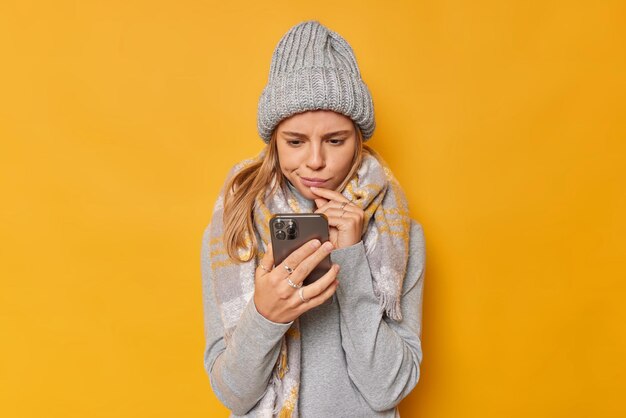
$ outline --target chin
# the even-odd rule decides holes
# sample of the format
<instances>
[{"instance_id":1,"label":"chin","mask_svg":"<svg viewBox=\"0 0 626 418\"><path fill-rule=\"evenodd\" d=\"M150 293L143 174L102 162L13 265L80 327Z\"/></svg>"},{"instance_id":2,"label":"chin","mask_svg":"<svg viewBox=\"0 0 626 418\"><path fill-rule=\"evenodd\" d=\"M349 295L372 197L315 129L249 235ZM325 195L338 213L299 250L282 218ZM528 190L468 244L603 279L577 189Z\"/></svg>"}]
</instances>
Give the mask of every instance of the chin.
<instances>
[{"instance_id":1,"label":"chin","mask_svg":"<svg viewBox=\"0 0 626 418\"><path fill-rule=\"evenodd\" d=\"M313 193L310 189L310 188L303 186L297 188L301 195L307 199L312 200L313 200L319 197Z\"/></svg>"}]
</instances>

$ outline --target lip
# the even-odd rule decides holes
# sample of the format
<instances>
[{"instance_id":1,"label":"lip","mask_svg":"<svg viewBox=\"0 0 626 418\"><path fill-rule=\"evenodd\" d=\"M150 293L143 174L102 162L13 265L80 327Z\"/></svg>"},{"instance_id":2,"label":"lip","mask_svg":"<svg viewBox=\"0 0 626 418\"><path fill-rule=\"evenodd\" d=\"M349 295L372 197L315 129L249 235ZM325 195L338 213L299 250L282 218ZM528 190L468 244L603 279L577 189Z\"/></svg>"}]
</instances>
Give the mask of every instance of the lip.
<instances>
[{"instance_id":1,"label":"lip","mask_svg":"<svg viewBox=\"0 0 626 418\"><path fill-rule=\"evenodd\" d=\"M325 184L328 180L329 179L299 177L303 185L307 187L320 187Z\"/></svg>"}]
</instances>

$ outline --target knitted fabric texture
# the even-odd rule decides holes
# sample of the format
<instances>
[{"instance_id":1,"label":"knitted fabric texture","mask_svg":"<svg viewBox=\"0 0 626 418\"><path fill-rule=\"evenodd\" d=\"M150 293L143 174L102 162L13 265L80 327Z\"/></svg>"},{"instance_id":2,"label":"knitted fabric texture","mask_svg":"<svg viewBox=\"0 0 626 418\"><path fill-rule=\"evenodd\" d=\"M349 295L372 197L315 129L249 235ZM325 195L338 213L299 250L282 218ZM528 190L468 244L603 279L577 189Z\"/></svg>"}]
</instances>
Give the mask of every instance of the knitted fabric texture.
<instances>
[{"instance_id":1,"label":"knitted fabric texture","mask_svg":"<svg viewBox=\"0 0 626 418\"><path fill-rule=\"evenodd\" d=\"M347 198L364 210L366 229L362 237L373 279L373 290L380 303L381 312L397 322L402 319L400 305L402 288L408 260L410 220L407 202L403 192L390 170L383 161L366 154L361 165L342 193ZM258 256L245 263L235 263L228 256L223 238L223 207L225 188L232 176L253 162L263 158L265 150L254 159L247 160L237 165L232 169L216 202L211 222L209 247L212 272L213 287L225 332L224 338L227 346L243 311L253 296L255 271L270 239L269 220L274 213L304 212L297 198L288 187L279 188L270 196L271 185L262 197L256 199L253 216L255 232L261 247ZM299 320L295 319L281 341L280 354L267 390L262 399L246 416L261 417L286 416L298 417L298 395L300 380L300 335ZM240 257L250 256L250 247L239 250ZM251 241L248 236L246 240L248 246Z\"/></svg>"},{"instance_id":2,"label":"knitted fabric texture","mask_svg":"<svg viewBox=\"0 0 626 418\"><path fill-rule=\"evenodd\" d=\"M364 142L371 137L375 128L374 110L372 98L369 89L362 79L353 50L344 38L315 21L311 20L300 23L291 28L280 40L273 53L270 69L269 80L260 97L258 104L257 126L259 134L267 144L275 127L284 119L295 114L310 110L326 109L340 113L352 119L362 132Z\"/></svg>"}]
</instances>

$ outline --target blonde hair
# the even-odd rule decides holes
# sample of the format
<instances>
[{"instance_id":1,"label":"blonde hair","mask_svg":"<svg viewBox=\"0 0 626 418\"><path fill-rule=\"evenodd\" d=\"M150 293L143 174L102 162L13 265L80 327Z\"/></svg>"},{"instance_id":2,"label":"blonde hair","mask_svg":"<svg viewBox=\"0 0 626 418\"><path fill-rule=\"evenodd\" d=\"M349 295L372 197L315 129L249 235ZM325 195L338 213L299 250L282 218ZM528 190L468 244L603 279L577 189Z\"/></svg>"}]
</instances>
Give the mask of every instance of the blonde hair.
<instances>
[{"instance_id":1,"label":"blonde hair","mask_svg":"<svg viewBox=\"0 0 626 418\"><path fill-rule=\"evenodd\" d=\"M280 167L277 148L277 129L274 128L263 159L252 164L243 169L234 176L227 185L224 200L223 222L224 226L224 242L230 259L236 262L245 262L250 260L258 254L259 243L254 228L254 208L255 200L259 197L263 197L268 184L274 185L270 191L270 196L280 187L285 187L286 181ZM363 144L362 134L357 125L353 123L357 137L353 159L350 171L337 190L342 190L354 175L358 169L365 154L377 155L371 148ZM239 249L246 249L250 246L247 258L240 258ZM250 242L245 238L249 236Z\"/></svg>"}]
</instances>

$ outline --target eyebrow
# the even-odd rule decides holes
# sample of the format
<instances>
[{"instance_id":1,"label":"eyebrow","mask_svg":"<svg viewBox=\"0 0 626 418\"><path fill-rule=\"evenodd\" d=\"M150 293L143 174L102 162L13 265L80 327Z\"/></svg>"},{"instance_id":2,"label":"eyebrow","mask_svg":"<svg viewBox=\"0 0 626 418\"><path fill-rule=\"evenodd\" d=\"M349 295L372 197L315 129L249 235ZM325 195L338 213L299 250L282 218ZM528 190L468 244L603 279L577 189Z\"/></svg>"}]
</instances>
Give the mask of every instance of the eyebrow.
<instances>
[{"instance_id":1,"label":"eyebrow","mask_svg":"<svg viewBox=\"0 0 626 418\"><path fill-rule=\"evenodd\" d=\"M342 131L337 131L328 133L323 135L321 139L326 139L330 137L338 135L348 134L352 131L346 130L340 130ZM302 138L309 138L304 134L296 132L284 131L281 133L284 135L297 137Z\"/></svg>"}]
</instances>

